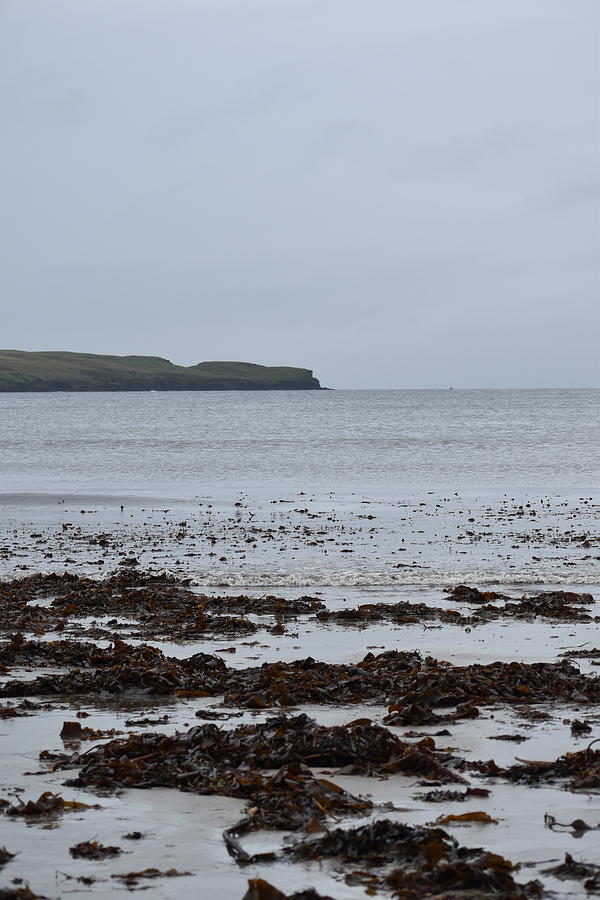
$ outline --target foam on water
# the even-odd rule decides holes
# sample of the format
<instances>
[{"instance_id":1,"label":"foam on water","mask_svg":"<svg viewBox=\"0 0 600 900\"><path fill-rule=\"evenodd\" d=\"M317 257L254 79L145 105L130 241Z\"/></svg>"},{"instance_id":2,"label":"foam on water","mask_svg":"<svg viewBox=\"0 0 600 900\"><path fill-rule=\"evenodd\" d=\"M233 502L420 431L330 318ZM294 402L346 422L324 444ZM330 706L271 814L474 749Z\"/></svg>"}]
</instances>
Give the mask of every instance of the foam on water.
<instances>
[{"instance_id":1,"label":"foam on water","mask_svg":"<svg viewBox=\"0 0 600 900\"><path fill-rule=\"evenodd\" d=\"M432 587L463 583L482 585L500 584L537 585L548 584L565 585L573 583L573 574L568 572L544 571L531 572L523 571L490 572L465 569L461 570L420 573L416 572L393 573L389 572L283 572L254 572L250 574L226 572L197 572L192 575L195 584L213 587L232 587L241 588L264 587L360 587L415 585L414 586ZM600 572L577 572L577 583L581 585L600 584Z\"/></svg>"}]
</instances>

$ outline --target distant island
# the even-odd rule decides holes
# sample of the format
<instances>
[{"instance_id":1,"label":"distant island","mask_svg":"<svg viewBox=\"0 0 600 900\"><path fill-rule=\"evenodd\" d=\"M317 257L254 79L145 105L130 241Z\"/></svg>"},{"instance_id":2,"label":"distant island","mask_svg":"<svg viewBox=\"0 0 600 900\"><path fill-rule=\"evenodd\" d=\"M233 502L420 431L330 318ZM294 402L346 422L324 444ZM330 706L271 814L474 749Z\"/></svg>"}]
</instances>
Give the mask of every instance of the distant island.
<instances>
[{"instance_id":1,"label":"distant island","mask_svg":"<svg viewBox=\"0 0 600 900\"><path fill-rule=\"evenodd\" d=\"M55 351L31 352L12 350L0 350L0 392L105 391L156 391L276 390L321 390L321 385L310 370L301 368L264 366L250 363L220 361L204 362L188 367L178 366L163 358L148 356L115 356Z\"/></svg>"}]
</instances>

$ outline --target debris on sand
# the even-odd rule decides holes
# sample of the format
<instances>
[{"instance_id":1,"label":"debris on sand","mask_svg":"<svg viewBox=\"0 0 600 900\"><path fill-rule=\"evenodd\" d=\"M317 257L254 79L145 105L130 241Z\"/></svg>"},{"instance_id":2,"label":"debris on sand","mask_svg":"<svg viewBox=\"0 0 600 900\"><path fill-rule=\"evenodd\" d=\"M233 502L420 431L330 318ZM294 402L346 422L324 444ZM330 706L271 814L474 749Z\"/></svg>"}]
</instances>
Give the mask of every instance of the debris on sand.
<instances>
[{"instance_id":1,"label":"debris on sand","mask_svg":"<svg viewBox=\"0 0 600 900\"><path fill-rule=\"evenodd\" d=\"M10 860L14 858L16 854L9 852L6 847L0 845L0 868L7 864Z\"/></svg>"},{"instance_id":2,"label":"debris on sand","mask_svg":"<svg viewBox=\"0 0 600 900\"><path fill-rule=\"evenodd\" d=\"M531 785L564 781L564 787L572 792L600 790L600 750L594 750L590 746L583 750L565 754L552 761L537 761L521 760L518 764L505 768L498 767L493 760L483 763L469 763L468 768L475 768L485 775L505 778L513 782Z\"/></svg>"},{"instance_id":3,"label":"debris on sand","mask_svg":"<svg viewBox=\"0 0 600 900\"><path fill-rule=\"evenodd\" d=\"M433 738L425 738L417 744L403 741L388 729L374 724L368 719L360 719L343 726L321 726L305 714L292 717L273 717L260 724L241 725L232 729L222 729L213 724L202 724L172 736L148 733L110 742L85 753L62 757L61 766L83 766L75 784L116 785L133 787L172 786L201 793L220 793L218 785L234 784L238 776L267 769L277 769L295 763L312 766L341 767L342 774L410 774L446 782L460 782L465 780L450 768L453 759L449 753L436 751Z\"/></svg>"},{"instance_id":4,"label":"debris on sand","mask_svg":"<svg viewBox=\"0 0 600 900\"><path fill-rule=\"evenodd\" d=\"M232 613L244 615L250 614L257 615L273 615L284 618L310 614L325 610L326 606L322 601L315 597L305 596L295 599L286 599L266 594L258 598L241 595L213 596L202 594L196 597L203 602L206 608L218 613Z\"/></svg>"},{"instance_id":5,"label":"debris on sand","mask_svg":"<svg viewBox=\"0 0 600 900\"><path fill-rule=\"evenodd\" d=\"M492 591L480 591L479 589L462 584L460 584L452 588L448 588L443 591L449 595L448 599L454 602L470 605L475 604L487 604L499 600L508 600L508 596Z\"/></svg>"},{"instance_id":6,"label":"debris on sand","mask_svg":"<svg viewBox=\"0 0 600 900\"><path fill-rule=\"evenodd\" d=\"M370 653L355 665L318 662L310 657L290 662L277 662L239 669L229 668L220 657L200 652L182 659L166 656L157 648L144 644L135 646L116 639L110 648L100 649L91 644L60 642L23 642L13 638L3 652L53 658L59 663L64 649L68 662L75 658L84 660L66 674L48 674L29 680L9 680L0 687L0 697L133 694L191 696L199 697L224 695L224 706L257 709L305 704L384 703L389 707L388 725L426 724L478 717L478 705L498 703L531 704L552 700L575 701L579 704L600 701L600 677L586 675L566 659L553 663L498 663L457 666L429 657L423 658L415 651L387 651L376 656ZM436 712L436 708L447 708L447 712Z\"/></svg>"},{"instance_id":7,"label":"debris on sand","mask_svg":"<svg viewBox=\"0 0 600 900\"><path fill-rule=\"evenodd\" d=\"M21 886L23 887L11 888L0 888L0 900L47 900L46 896L44 895L34 893L28 886Z\"/></svg>"},{"instance_id":8,"label":"debris on sand","mask_svg":"<svg viewBox=\"0 0 600 900\"><path fill-rule=\"evenodd\" d=\"M78 667L65 674L43 675L28 681L9 680L0 689L0 696L43 696L66 697L86 694L90 695L135 693L146 695L172 695L184 690L197 696L211 696L220 691L220 683L214 677L219 670L225 671L226 667L220 658L208 654L198 653L184 660L177 660L164 655L159 649L143 644L135 646L116 640L111 648L101 650L97 648L90 654L87 666Z\"/></svg>"},{"instance_id":9,"label":"debris on sand","mask_svg":"<svg viewBox=\"0 0 600 900\"><path fill-rule=\"evenodd\" d=\"M315 777L306 766L342 767L343 773L388 774L400 772L445 782L464 782L463 777L451 769L451 754L437 752L432 738L426 738L419 745L405 742L388 730L367 720L358 720L345 726L320 726L304 714L290 718L283 716L272 718L261 724L244 725L228 730L209 724L199 725L177 735L144 734L113 741L80 754L60 755L53 768L81 766L80 774L67 785L102 787L173 787L181 790L243 798L250 802L246 820L235 828L240 832L260 827L300 829L329 816L363 814L372 807L371 802L351 795L329 780ZM275 774L264 774L264 770L278 769Z\"/></svg>"},{"instance_id":10,"label":"debris on sand","mask_svg":"<svg viewBox=\"0 0 600 900\"><path fill-rule=\"evenodd\" d=\"M257 878L248 880L248 889L241 900L334 900L328 895L321 895L315 890L311 888L290 894L285 894L263 879Z\"/></svg>"},{"instance_id":11,"label":"debris on sand","mask_svg":"<svg viewBox=\"0 0 600 900\"><path fill-rule=\"evenodd\" d=\"M69 849L69 853L75 858L81 858L95 860L102 860L118 856L123 852L121 848L117 846L107 846L95 841L84 841L75 845Z\"/></svg>"},{"instance_id":12,"label":"debris on sand","mask_svg":"<svg viewBox=\"0 0 600 900\"><path fill-rule=\"evenodd\" d=\"M473 625L512 619L565 623L575 642L581 639L570 623L592 621L591 595L555 590L518 598L462 585L446 592L445 603L368 603L331 611L318 597L304 596L291 600L269 594L258 597L193 593L186 581L140 570L132 557L126 566L101 581L67 574L38 575L0 584L0 698L21 698L0 704L0 719L11 720L65 703L56 722L65 745L40 752L50 774L70 769L66 786L130 795L121 788L168 788L196 794L236 798L246 803L241 819L222 833L228 852L240 866L274 862L337 860L347 884L402 900L487 900L523 900L543 895L539 882L518 883L517 866L493 852L461 846L448 832L459 826L485 826L492 840L498 819L490 787L470 787L467 775L505 779L524 786L550 785L589 793L600 789L600 751L594 745L549 761L515 759L505 768L490 760L472 762L466 751L435 744L448 729L416 727L482 717L482 737L516 743L527 741L535 722L547 722L575 746L589 744L600 696L600 678L579 670L574 658L596 660L600 650L571 649L557 662L495 662L456 665L413 650L388 650L375 645L360 662L325 662L311 657L253 665L228 666L220 656L242 649L235 639L260 630L289 635L288 620L303 615L308 628L365 627L373 623ZM459 803L464 813L449 807L421 810L432 822L413 826L378 817L402 812L390 803L376 805L371 797L350 793L336 783L341 775L394 780L394 797L427 788L411 797L424 803ZM48 791L25 803L17 787L0 805L0 815L51 829L61 813L90 809L88 805ZM158 879L189 875L150 859L158 866L105 877L115 890L145 890ZM322 725L292 708L306 704L322 707L378 706L343 725ZM567 857L546 874L583 881L589 894L600 891L600 867ZM244 900L328 900L311 887L288 895L261 878L250 879ZM282 849L253 855L242 848L243 836L260 829L291 831ZM155 640L206 642L227 635L216 654L201 652L172 657L151 642ZM91 838L69 847L72 858L97 861L119 857L125 850ZM90 713L118 707L119 725L143 730L136 734L92 728ZM577 837L599 826L577 819L565 825L547 813L545 827ZM36 898L24 882L14 881L1 897ZM177 699L213 698L211 705L187 703L177 708ZM169 698L169 715L153 700L151 715L147 698ZM522 719L519 729L507 723L507 706ZM63 876L88 887L96 879L83 875ZM122 833L122 843L143 839L143 832ZM0 868L14 855L0 846ZM6 731L28 724L7 720ZM284 642L273 641L270 649L285 650ZM153 725L172 734L146 732ZM85 750L82 741L102 741ZM349 828L350 820L369 823ZM570 705L556 715L558 704Z\"/></svg>"},{"instance_id":13,"label":"debris on sand","mask_svg":"<svg viewBox=\"0 0 600 900\"><path fill-rule=\"evenodd\" d=\"M121 881L124 885L130 889L136 887L140 879L146 879L169 878L176 877L189 876L193 873L185 871L181 872L174 868L163 871L153 867L150 867L140 871L118 874L112 874L111 878Z\"/></svg>"},{"instance_id":14,"label":"debris on sand","mask_svg":"<svg viewBox=\"0 0 600 900\"><path fill-rule=\"evenodd\" d=\"M110 737L114 737L123 733L117 729L94 729L86 726L82 726L80 722L76 721L65 721L60 732L60 736L64 742L73 741L98 740Z\"/></svg>"},{"instance_id":15,"label":"debris on sand","mask_svg":"<svg viewBox=\"0 0 600 900\"><path fill-rule=\"evenodd\" d=\"M58 794L46 791L35 801L24 802L20 799L12 803L6 800L0 800L0 808L5 815L16 817L35 818L43 818L58 815L66 811L79 811L87 809L101 809L97 804L92 805L76 801L65 800Z\"/></svg>"},{"instance_id":16,"label":"debris on sand","mask_svg":"<svg viewBox=\"0 0 600 900\"><path fill-rule=\"evenodd\" d=\"M321 837L297 843L286 852L294 858L319 860L334 857L351 864L358 864L376 869L376 876L365 879L370 886L391 889L396 897L417 900L424 897L471 897L470 891L479 891L482 895L511 899L541 896L541 886L536 881L523 885L514 881L513 874L515 867L501 856L478 849L462 847L441 828L413 826L391 820L379 820L364 826L349 830L338 828ZM383 875L380 871L382 866L396 866Z\"/></svg>"},{"instance_id":17,"label":"debris on sand","mask_svg":"<svg viewBox=\"0 0 600 900\"><path fill-rule=\"evenodd\" d=\"M558 865L543 870L543 874L549 874L562 880L575 880L582 881L586 879L584 886L589 893L600 893L600 866L595 864L576 861L569 853L566 853L564 861Z\"/></svg>"},{"instance_id":18,"label":"debris on sand","mask_svg":"<svg viewBox=\"0 0 600 900\"><path fill-rule=\"evenodd\" d=\"M438 803L445 802L464 802L476 798L487 798L491 792L489 789L475 788L468 788L464 791L450 790L434 790L427 792L419 792L413 795L414 799L430 802Z\"/></svg>"},{"instance_id":19,"label":"debris on sand","mask_svg":"<svg viewBox=\"0 0 600 900\"><path fill-rule=\"evenodd\" d=\"M3 631L14 630L37 631L63 629L68 621L86 617L100 617L113 616L133 620L135 634L147 639L165 637L184 640L207 634L250 634L258 630L255 625L243 617L212 616L207 613L205 599L184 588L183 583L162 574L156 575L134 569L123 569L101 581L72 575L37 575L0 584L0 608ZM48 597L52 598L49 604L40 605L35 602Z\"/></svg>"},{"instance_id":20,"label":"debris on sand","mask_svg":"<svg viewBox=\"0 0 600 900\"><path fill-rule=\"evenodd\" d=\"M412 624L427 620L436 619L448 624L464 624L464 618L459 612L435 607L422 603L413 603L406 601L402 601L395 603L367 603L355 608L350 608L333 611L326 610L317 613L317 618L320 622L333 623L340 625L362 627L366 624L385 620L400 624Z\"/></svg>"}]
</instances>

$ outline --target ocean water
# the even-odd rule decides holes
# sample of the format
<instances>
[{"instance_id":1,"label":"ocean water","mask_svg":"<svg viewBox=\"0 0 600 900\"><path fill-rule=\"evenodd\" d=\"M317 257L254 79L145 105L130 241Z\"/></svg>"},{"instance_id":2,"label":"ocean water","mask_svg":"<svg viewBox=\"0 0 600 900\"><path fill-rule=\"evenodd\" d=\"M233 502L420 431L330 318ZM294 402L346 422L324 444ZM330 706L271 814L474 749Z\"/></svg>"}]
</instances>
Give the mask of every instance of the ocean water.
<instances>
[{"instance_id":1,"label":"ocean water","mask_svg":"<svg viewBox=\"0 0 600 900\"><path fill-rule=\"evenodd\" d=\"M115 535L114 553L125 544L148 561L184 568L204 583L244 585L297 584L434 584L469 576L485 581L532 583L594 583L598 576L597 508L600 391L590 390L501 390L343 391L313 392L191 392L0 394L0 520L10 540L4 542L4 572L26 557L25 535L46 528L42 539L51 541L20 566L60 556L60 548L50 540L67 518L80 517L75 527Z\"/></svg>"}]
</instances>

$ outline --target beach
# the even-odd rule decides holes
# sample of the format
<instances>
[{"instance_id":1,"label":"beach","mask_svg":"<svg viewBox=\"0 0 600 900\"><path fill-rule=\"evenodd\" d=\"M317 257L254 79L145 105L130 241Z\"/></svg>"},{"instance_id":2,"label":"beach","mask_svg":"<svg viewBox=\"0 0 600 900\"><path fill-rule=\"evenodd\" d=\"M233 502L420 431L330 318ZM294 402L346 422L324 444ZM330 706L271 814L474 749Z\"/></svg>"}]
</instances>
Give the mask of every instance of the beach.
<instances>
[{"instance_id":1,"label":"beach","mask_svg":"<svg viewBox=\"0 0 600 900\"><path fill-rule=\"evenodd\" d=\"M593 893L600 807L599 697L600 548L596 463L598 391L342 391L251 396L232 394L17 395L0 397L2 459L0 560L2 756L0 843L11 853L2 870L4 885L20 878L47 898L83 891L107 898L119 891L149 888L156 897L218 896L229 899L267 896L266 881L288 896L312 887L322 896L353 898L404 890L407 896L526 896L586 897ZM401 824L438 853L407 859L398 842ZM362 827L380 827L380 859L369 856ZM459 851L458 847L483 848L513 864ZM48 791L75 807L50 800L25 808ZM355 833L352 855L337 830ZM589 867L565 868L565 853ZM298 848L335 835L337 844Z\"/></svg>"}]
</instances>

